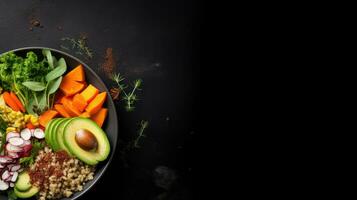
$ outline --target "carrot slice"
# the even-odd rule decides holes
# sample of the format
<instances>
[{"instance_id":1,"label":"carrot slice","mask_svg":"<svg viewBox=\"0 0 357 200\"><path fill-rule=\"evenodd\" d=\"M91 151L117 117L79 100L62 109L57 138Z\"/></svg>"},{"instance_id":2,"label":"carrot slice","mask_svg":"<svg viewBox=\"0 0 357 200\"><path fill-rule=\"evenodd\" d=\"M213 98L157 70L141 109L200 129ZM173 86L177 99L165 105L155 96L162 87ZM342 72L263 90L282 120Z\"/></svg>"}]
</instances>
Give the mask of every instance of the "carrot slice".
<instances>
[{"instance_id":1,"label":"carrot slice","mask_svg":"<svg viewBox=\"0 0 357 200\"><path fill-rule=\"evenodd\" d=\"M68 114L72 117L75 117L80 115L81 113L77 108L73 106L71 101L69 99L65 98L63 102L63 105Z\"/></svg>"},{"instance_id":2,"label":"carrot slice","mask_svg":"<svg viewBox=\"0 0 357 200\"><path fill-rule=\"evenodd\" d=\"M89 118L91 117L90 113L86 112L84 112L78 117Z\"/></svg>"},{"instance_id":3,"label":"carrot slice","mask_svg":"<svg viewBox=\"0 0 357 200\"><path fill-rule=\"evenodd\" d=\"M35 129L37 127L35 126L30 122L29 121L26 125L27 128L31 129Z\"/></svg>"},{"instance_id":4,"label":"carrot slice","mask_svg":"<svg viewBox=\"0 0 357 200\"><path fill-rule=\"evenodd\" d=\"M61 83L60 88L60 89L65 95L66 96L71 96L82 91L84 89L85 85L86 84L78 82L68 79L69 78L64 78Z\"/></svg>"},{"instance_id":5,"label":"carrot slice","mask_svg":"<svg viewBox=\"0 0 357 200\"><path fill-rule=\"evenodd\" d=\"M63 105L59 104L55 104L54 107L57 112L62 116L66 118L70 118L71 117L70 115L66 110Z\"/></svg>"},{"instance_id":6,"label":"carrot slice","mask_svg":"<svg viewBox=\"0 0 357 200\"><path fill-rule=\"evenodd\" d=\"M101 128L106 118L108 111L108 109L106 108L101 108L96 114L91 117L91 119L97 123Z\"/></svg>"},{"instance_id":7,"label":"carrot slice","mask_svg":"<svg viewBox=\"0 0 357 200\"><path fill-rule=\"evenodd\" d=\"M25 112L26 111L20 100L18 98L15 93L11 92L10 91L10 95L11 97L22 112Z\"/></svg>"},{"instance_id":8,"label":"carrot slice","mask_svg":"<svg viewBox=\"0 0 357 200\"><path fill-rule=\"evenodd\" d=\"M47 123L52 119L58 114L58 112L54 110L48 110L44 112L44 114L43 112L39 118L39 122L41 126L46 127Z\"/></svg>"},{"instance_id":9,"label":"carrot slice","mask_svg":"<svg viewBox=\"0 0 357 200\"><path fill-rule=\"evenodd\" d=\"M88 104L87 103L81 94L76 94L73 98L73 99L72 103L74 107L75 107L81 112L83 112L85 108L86 108Z\"/></svg>"},{"instance_id":10,"label":"carrot slice","mask_svg":"<svg viewBox=\"0 0 357 200\"><path fill-rule=\"evenodd\" d=\"M104 103L106 99L107 94L105 93L107 92L103 92L99 94L89 103L89 104L86 109L86 111L90 113L92 115L98 112L102 107L102 106Z\"/></svg>"},{"instance_id":11,"label":"carrot slice","mask_svg":"<svg viewBox=\"0 0 357 200\"><path fill-rule=\"evenodd\" d=\"M68 73L69 74L66 74L64 78L69 80L83 82L81 81L85 81L85 73L82 65L81 64L79 65Z\"/></svg>"},{"instance_id":12,"label":"carrot slice","mask_svg":"<svg viewBox=\"0 0 357 200\"><path fill-rule=\"evenodd\" d=\"M16 111L20 111L20 109L16 103L12 98L10 94L8 92L4 92L3 95L4 100L7 105L13 110Z\"/></svg>"},{"instance_id":13,"label":"carrot slice","mask_svg":"<svg viewBox=\"0 0 357 200\"><path fill-rule=\"evenodd\" d=\"M95 96L99 93L99 90L95 87L93 85L89 84L87 88L81 92L81 94L87 103L88 103L93 100Z\"/></svg>"}]
</instances>

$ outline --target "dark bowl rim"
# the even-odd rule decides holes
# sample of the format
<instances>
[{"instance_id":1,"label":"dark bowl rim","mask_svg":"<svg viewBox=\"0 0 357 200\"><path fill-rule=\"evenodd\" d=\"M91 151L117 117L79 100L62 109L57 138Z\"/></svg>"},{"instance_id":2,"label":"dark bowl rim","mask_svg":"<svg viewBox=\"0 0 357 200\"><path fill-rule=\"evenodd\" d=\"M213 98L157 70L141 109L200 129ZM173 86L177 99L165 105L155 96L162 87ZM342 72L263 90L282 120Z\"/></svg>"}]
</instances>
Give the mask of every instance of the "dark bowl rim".
<instances>
[{"instance_id":1,"label":"dark bowl rim","mask_svg":"<svg viewBox=\"0 0 357 200\"><path fill-rule=\"evenodd\" d=\"M87 70L89 70L100 82L100 84L104 85L105 89L105 91L109 94L109 92L108 88L99 75L84 62L76 57L70 54L60 50L52 48L46 47L34 46L36 47L24 47L18 48L11 50L5 51L4 53L0 53L0 55L10 52L16 52L26 50L37 50L48 49L51 51L57 52L57 53L65 55L75 60L79 63L83 64ZM101 172L99 172L98 177L85 189L79 192L77 196L71 197L67 199L72 200L74 200L78 198L84 194L88 191L95 185L105 172L112 161L115 153L118 140L117 136L114 142L113 141L114 146L111 150L111 156L106 161L106 163L103 168ZM107 96L109 96L108 101L109 99L110 103L114 105L114 113L117 120L118 118L116 109L115 104L110 96L110 95ZM116 132L118 132L118 125L116 125Z\"/></svg>"}]
</instances>

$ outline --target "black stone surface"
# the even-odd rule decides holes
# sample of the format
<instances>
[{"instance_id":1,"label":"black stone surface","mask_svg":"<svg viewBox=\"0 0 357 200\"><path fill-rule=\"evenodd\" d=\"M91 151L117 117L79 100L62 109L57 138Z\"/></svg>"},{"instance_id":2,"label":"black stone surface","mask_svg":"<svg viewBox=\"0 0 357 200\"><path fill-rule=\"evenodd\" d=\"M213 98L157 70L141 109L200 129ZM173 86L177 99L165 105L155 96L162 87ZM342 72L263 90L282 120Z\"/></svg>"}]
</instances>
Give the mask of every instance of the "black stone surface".
<instances>
[{"instance_id":1,"label":"black stone surface","mask_svg":"<svg viewBox=\"0 0 357 200\"><path fill-rule=\"evenodd\" d=\"M62 43L61 38L66 37L78 37L80 33L85 33L88 37L88 45L94 52L94 57L88 61L73 51L68 52L84 61L101 76L108 87L112 87L112 82L108 78L99 68L99 64L103 62L103 56L106 48L112 47L118 62L116 70L124 75L129 82L139 78L143 79L143 90L139 94L140 99L134 112L128 114L123 107L123 102L117 102L117 109L119 117L119 147L112 163L105 174L93 189L84 195L80 199L186 199L193 199L193 175L196 169L193 165L193 159L197 159L194 154L194 148L198 145L193 142L199 131L197 118L199 103L199 64L199 44L200 22L202 14L199 3L195 1L183 0L129 0L125 1L105 0L98 1L80 0L26 0L0 0L0 53L13 49L28 46L41 46L59 49ZM145 133L146 137L141 140L141 148L125 151L122 147L135 138L141 120L147 120L151 123ZM30 29L30 22L32 18L39 19L41 26Z\"/></svg>"}]
</instances>

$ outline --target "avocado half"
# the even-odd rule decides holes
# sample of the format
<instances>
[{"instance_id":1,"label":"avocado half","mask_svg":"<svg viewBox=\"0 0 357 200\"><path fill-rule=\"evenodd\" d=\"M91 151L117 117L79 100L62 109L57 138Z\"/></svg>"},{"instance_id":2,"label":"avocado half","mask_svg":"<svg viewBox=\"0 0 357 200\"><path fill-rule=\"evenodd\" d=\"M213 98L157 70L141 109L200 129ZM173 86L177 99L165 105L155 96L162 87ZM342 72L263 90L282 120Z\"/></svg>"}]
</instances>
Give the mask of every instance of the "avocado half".
<instances>
[{"instance_id":1,"label":"avocado half","mask_svg":"<svg viewBox=\"0 0 357 200\"><path fill-rule=\"evenodd\" d=\"M68 122L64 128L64 143L68 150L79 159L87 164L92 165L96 165L100 161L104 161L108 156L110 152L110 146L109 141L104 131L93 121L87 118L74 118ZM82 149L77 143L75 138L77 130L78 131L84 129L89 131L93 134L97 141L98 145L95 150L89 151Z\"/></svg>"}]
</instances>

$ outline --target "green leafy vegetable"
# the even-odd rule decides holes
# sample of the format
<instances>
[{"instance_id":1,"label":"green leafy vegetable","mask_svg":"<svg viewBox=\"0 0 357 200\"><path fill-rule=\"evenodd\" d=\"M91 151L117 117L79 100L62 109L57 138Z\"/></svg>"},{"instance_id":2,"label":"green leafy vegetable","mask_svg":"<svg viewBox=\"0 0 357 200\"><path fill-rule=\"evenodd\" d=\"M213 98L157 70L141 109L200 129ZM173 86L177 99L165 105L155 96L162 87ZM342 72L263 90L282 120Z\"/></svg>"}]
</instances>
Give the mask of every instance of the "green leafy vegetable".
<instances>
[{"instance_id":1,"label":"green leafy vegetable","mask_svg":"<svg viewBox=\"0 0 357 200\"><path fill-rule=\"evenodd\" d=\"M62 57L58 62L56 68L54 69L46 75L46 81L49 82L61 76L66 72L67 68L67 66L65 61Z\"/></svg>"},{"instance_id":2,"label":"green leafy vegetable","mask_svg":"<svg viewBox=\"0 0 357 200\"><path fill-rule=\"evenodd\" d=\"M35 114L39 115L47 109L51 107L54 98L54 94L58 89L62 78L60 78L65 72L67 69L66 61L62 58L58 60L53 56L49 50L43 50L42 53L45 56L41 62L34 52L28 52L25 58L16 55L12 52L0 55L0 84L3 86L4 90L10 91L14 91L19 98L22 104L26 106L26 111L31 114Z\"/></svg>"},{"instance_id":3,"label":"green leafy vegetable","mask_svg":"<svg viewBox=\"0 0 357 200\"><path fill-rule=\"evenodd\" d=\"M43 51L42 49L42 54L46 57L49 65L52 70L54 67L54 61L50 50L46 49L44 49Z\"/></svg>"},{"instance_id":4,"label":"green leafy vegetable","mask_svg":"<svg viewBox=\"0 0 357 200\"><path fill-rule=\"evenodd\" d=\"M14 200L18 199L18 198L15 193L13 189L7 191L8 199L9 200Z\"/></svg>"},{"instance_id":5,"label":"green leafy vegetable","mask_svg":"<svg viewBox=\"0 0 357 200\"><path fill-rule=\"evenodd\" d=\"M43 83L39 82L30 81L26 81L26 82L21 83L29 89L33 91L42 91L46 89L46 87Z\"/></svg>"}]
</instances>

